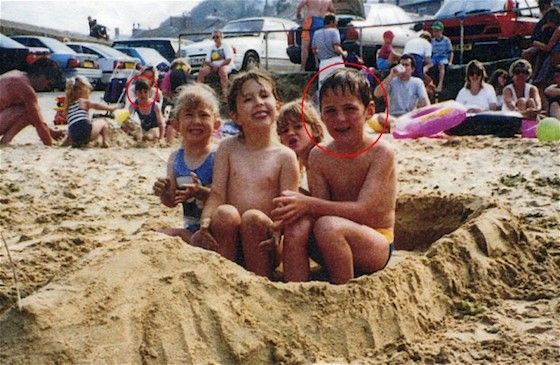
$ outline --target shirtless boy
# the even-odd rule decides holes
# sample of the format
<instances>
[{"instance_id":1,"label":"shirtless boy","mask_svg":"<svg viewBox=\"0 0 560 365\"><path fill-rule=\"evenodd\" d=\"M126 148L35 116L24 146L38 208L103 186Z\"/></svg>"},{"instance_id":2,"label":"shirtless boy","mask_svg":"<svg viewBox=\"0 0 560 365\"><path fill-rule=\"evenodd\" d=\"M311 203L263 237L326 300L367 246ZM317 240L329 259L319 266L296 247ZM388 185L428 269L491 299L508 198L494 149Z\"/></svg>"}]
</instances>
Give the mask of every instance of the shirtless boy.
<instances>
[{"instance_id":1,"label":"shirtless boy","mask_svg":"<svg viewBox=\"0 0 560 365\"><path fill-rule=\"evenodd\" d=\"M192 236L193 245L201 247L210 247L232 261L236 261L240 242L242 246L244 263L247 269L259 275L271 278L274 266L273 250L264 250L260 244L271 237L273 226L270 214L274 207L272 200L285 190L296 191L298 187L299 173L295 152L275 141L272 137L279 107L276 88L271 76L259 70L252 70L236 76L232 82L228 97L228 102L231 117L242 130L240 135L222 140L216 154L214 163L212 189L203 209L200 230Z\"/></svg>"},{"instance_id":2,"label":"shirtless boy","mask_svg":"<svg viewBox=\"0 0 560 365\"><path fill-rule=\"evenodd\" d=\"M273 211L273 218L287 226L309 216L316 219L313 229L318 251L328 271L331 283L345 284L357 274L370 274L384 268L389 261L393 248L393 233L395 218L397 176L394 151L382 140L372 148L354 158L338 158L327 154L316 147L310 153L308 174L311 197L294 192L283 192L283 196L273 200L279 207ZM320 108L322 119L333 140L324 147L335 154L351 154L370 145L374 140L364 132L364 123L375 113L367 81L354 70L341 68L326 79L320 92Z\"/></svg>"},{"instance_id":3,"label":"shirtless boy","mask_svg":"<svg viewBox=\"0 0 560 365\"><path fill-rule=\"evenodd\" d=\"M64 132L49 128L45 122L40 111L37 96L35 91L41 91L48 90L50 86L59 81L61 76L60 70L54 61L47 59L41 59L30 65L27 73L15 70L0 75L0 137L0 145L10 143L13 138L23 129L29 125L34 126L40 138L44 145L52 145L52 140L64 137Z\"/></svg>"}]
</instances>

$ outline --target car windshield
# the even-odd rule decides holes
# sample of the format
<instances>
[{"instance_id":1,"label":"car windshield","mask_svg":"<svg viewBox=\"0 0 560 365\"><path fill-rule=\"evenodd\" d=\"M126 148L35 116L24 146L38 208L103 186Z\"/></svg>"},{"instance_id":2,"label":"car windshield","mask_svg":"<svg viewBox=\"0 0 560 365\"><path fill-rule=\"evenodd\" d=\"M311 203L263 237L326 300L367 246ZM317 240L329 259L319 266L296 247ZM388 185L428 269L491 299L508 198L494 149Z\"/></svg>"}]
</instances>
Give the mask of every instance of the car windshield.
<instances>
[{"instance_id":1,"label":"car windshield","mask_svg":"<svg viewBox=\"0 0 560 365\"><path fill-rule=\"evenodd\" d=\"M222 30L223 33L248 32L253 32L258 33L263 29L263 25L264 21L262 20L248 20L246 21L242 21L232 22L225 25Z\"/></svg>"},{"instance_id":2,"label":"car windshield","mask_svg":"<svg viewBox=\"0 0 560 365\"><path fill-rule=\"evenodd\" d=\"M109 47L105 45L97 44L83 44L86 46L92 48L92 49L103 53L113 58L127 58L126 55L119 51L113 48Z\"/></svg>"},{"instance_id":3,"label":"car windshield","mask_svg":"<svg viewBox=\"0 0 560 365\"><path fill-rule=\"evenodd\" d=\"M68 53L73 54L76 52L61 42L55 39L45 38L40 38L41 42L54 53Z\"/></svg>"},{"instance_id":4,"label":"car windshield","mask_svg":"<svg viewBox=\"0 0 560 365\"><path fill-rule=\"evenodd\" d=\"M449 18L464 14L465 15L486 12L498 12L504 10L505 0L445 0L441 7L435 15L435 18Z\"/></svg>"},{"instance_id":5,"label":"car windshield","mask_svg":"<svg viewBox=\"0 0 560 365\"><path fill-rule=\"evenodd\" d=\"M136 48L136 51L145 62L147 64L153 65L157 65L161 63L169 64L169 63L160 53L153 49L149 48Z\"/></svg>"}]
</instances>

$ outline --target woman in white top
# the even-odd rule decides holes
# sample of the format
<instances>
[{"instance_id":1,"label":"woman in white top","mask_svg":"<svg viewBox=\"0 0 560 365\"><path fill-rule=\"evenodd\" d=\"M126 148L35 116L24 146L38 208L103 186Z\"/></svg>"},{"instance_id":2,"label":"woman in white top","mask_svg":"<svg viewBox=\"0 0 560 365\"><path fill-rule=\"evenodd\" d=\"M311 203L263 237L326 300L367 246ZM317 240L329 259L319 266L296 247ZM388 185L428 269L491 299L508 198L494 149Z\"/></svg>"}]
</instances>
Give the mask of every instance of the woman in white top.
<instances>
[{"instance_id":1,"label":"woman in white top","mask_svg":"<svg viewBox=\"0 0 560 365\"><path fill-rule=\"evenodd\" d=\"M503 105L502 110L509 111L518 111L526 118L534 119L542 107L539 93L537 87L526 82L533 71L529 62L523 59L519 59L510 66L509 72L512 79L512 83L506 86L503 93Z\"/></svg>"},{"instance_id":2,"label":"woman in white top","mask_svg":"<svg viewBox=\"0 0 560 365\"><path fill-rule=\"evenodd\" d=\"M490 110L497 110L497 103L495 90L492 85L485 83L486 73L484 66L478 60L473 60L468 63L466 68L465 85L459 92L457 96L456 101L464 105L467 109L467 113L477 113Z\"/></svg>"}]
</instances>

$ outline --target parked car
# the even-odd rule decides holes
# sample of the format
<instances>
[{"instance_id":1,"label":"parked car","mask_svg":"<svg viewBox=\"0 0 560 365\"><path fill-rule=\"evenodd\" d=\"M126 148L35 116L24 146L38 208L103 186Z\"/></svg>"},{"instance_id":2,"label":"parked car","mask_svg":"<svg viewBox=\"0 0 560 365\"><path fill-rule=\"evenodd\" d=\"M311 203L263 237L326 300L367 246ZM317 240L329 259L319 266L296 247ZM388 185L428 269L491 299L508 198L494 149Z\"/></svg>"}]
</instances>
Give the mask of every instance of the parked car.
<instances>
[{"instance_id":1,"label":"parked car","mask_svg":"<svg viewBox=\"0 0 560 365\"><path fill-rule=\"evenodd\" d=\"M166 72L169 68L170 62L157 51L155 49L144 47L128 47L118 46L114 48L137 60L143 66L154 66L161 72Z\"/></svg>"},{"instance_id":2,"label":"parked car","mask_svg":"<svg viewBox=\"0 0 560 365\"><path fill-rule=\"evenodd\" d=\"M123 53L116 49L102 44L86 42L67 42L65 44L76 52L93 55L98 57L97 62L99 64L103 74L101 80L101 82L104 86L108 84L114 72L118 72L121 69L141 69L138 61L124 53Z\"/></svg>"},{"instance_id":3,"label":"parked car","mask_svg":"<svg viewBox=\"0 0 560 365\"><path fill-rule=\"evenodd\" d=\"M25 71L28 65L43 57L49 57L50 52L47 48L39 47L27 47L20 43L0 33L0 74L15 69Z\"/></svg>"},{"instance_id":4,"label":"parked car","mask_svg":"<svg viewBox=\"0 0 560 365\"><path fill-rule=\"evenodd\" d=\"M67 78L78 76L85 76L95 87L100 81L102 76L102 72L96 61L97 57L85 54L79 54L61 42L53 38L28 35L10 37L28 47L43 47L47 48L52 52L50 58L57 63L61 70L63 77L58 84L58 88L63 89Z\"/></svg>"},{"instance_id":5,"label":"parked car","mask_svg":"<svg viewBox=\"0 0 560 365\"><path fill-rule=\"evenodd\" d=\"M279 70L293 69L284 49L287 42L287 34L290 29L297 27L297 23L287 19L268 17L251 17L230 21L221 29L224 35L224 42L232 46L234 53L233 63L237 69L245 69L251 65L267 64L270 69ZM210 38L202 41L193 43L185 48L185 57L187 57L192 68L192 72L198 72L211 48L216 44ZM264 33L267 31L280 31L276 32Z\"/></svg>"},{"instance_id":6,"label":"parked car","mask_svg":"<svg viewBox=\"0 0 560 365\"><path fill-rule=\"evenodd\" d=\"M462 21L464 38L463 43L463 64L475 58L482 61L490 61L520 56L522 50L530 46L530 38L540 15L537 5L537 0L446 0L434 17L444 23L444 35L449 37L453 45L455 55L454 59L458 62L461 58L460 39ZM424 22L424 29L431 29L432 21Z\"/></svg>"},{"instance_id":7,"label":"parked car","mask_svg":"<svg viewBox=\"0 0 560 365\"><path fill-rule=\"evenodd\" d=\"M181 41L177 38L134 38L130 39L113 41L112 47L143 47L152 48L156 50L170 62L172 62L177 56L184 57L184 52L181 51L192 42L186 39L181 39Z\"/></svg>"}]
</instances>

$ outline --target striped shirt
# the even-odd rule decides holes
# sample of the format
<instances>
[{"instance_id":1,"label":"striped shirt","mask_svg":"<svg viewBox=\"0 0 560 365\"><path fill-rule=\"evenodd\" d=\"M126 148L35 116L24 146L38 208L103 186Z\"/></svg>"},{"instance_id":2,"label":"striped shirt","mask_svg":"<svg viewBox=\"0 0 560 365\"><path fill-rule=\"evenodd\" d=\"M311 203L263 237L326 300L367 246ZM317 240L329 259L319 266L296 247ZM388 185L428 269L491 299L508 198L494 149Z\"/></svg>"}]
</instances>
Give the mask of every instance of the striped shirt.
<instances>
[{"instance_id":1,"label":"striped shirt","mask_svg":"<svg viewBox=\"0 0 560 365\"><path fill-rule=\"evenodd\" d=\"M76 101L70 105L68 109L67 117L67 121L68 125L69 126L76 122L80 120L87 120L89 123L89 111L85 110L79 108L79 101Z\"/></svg>"}]
</instances>

